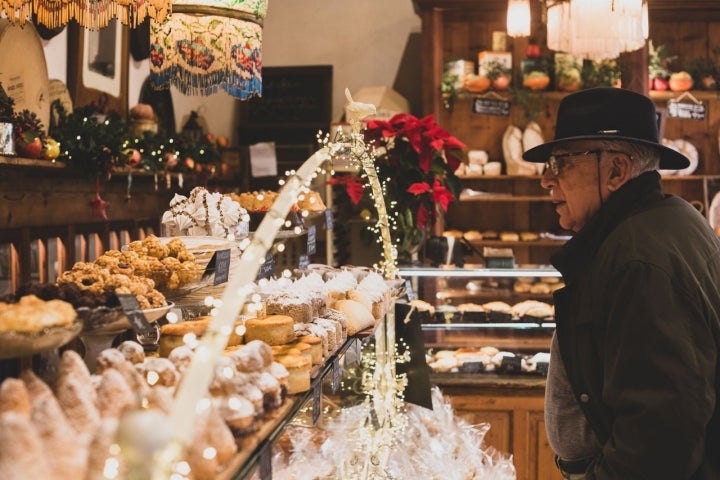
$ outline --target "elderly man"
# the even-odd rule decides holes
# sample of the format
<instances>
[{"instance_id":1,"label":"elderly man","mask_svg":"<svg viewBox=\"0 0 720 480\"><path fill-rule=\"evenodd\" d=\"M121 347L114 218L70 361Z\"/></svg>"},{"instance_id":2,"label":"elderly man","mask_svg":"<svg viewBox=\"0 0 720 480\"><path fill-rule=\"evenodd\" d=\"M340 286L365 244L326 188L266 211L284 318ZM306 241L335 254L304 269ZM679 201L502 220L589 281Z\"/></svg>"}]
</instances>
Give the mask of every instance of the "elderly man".
<instances>
[{"instance_id":1,"label":"elderly man","mask_svg":"<svg viewBox=\"0 0 720 480\"><path fill-rule=\"evenodd\" d=\"M560 102L554 140L524 152L523 159L547 164L540 184L549 191L561 226L576 233L550 260L562 274L566 285L554 294L557 329L551 345L551 364L547 382L545 412L548 439L557 456L557 464L565 479L630 479L707 480L720 478L720 241L704 217L686 201L662 192L658 169L682 169L690 164L683 155L658 143L657 115L653 102L643 95L617 88L595 88L568 95Z\"/></svg>"}]
</instances>

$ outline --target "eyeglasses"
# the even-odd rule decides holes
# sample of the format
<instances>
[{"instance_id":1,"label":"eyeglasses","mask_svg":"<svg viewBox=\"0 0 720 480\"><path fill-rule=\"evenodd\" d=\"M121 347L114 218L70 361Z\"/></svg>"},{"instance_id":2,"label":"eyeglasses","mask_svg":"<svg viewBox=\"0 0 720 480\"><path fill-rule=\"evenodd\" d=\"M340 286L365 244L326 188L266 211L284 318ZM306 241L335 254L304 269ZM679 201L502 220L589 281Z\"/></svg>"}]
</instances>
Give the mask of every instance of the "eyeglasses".
<instances>
[{"instance_id":1,"label":"eyeglasses","mask_svg":"<svg viewBox=\"0 0 720 480\"><path fill-rule=\"evenodd\" d=\"M632 161L632 156L626 152L616 150L597 149L591 150L551 155L545 163L545 168L551 172L555 177L560 176L567 163L567 159L571 157L590 155L590 154L597 155L598 161L600 158L600 154L604 152L610 153L623 154L628 156Z\"/></svg>"}]
</instances>

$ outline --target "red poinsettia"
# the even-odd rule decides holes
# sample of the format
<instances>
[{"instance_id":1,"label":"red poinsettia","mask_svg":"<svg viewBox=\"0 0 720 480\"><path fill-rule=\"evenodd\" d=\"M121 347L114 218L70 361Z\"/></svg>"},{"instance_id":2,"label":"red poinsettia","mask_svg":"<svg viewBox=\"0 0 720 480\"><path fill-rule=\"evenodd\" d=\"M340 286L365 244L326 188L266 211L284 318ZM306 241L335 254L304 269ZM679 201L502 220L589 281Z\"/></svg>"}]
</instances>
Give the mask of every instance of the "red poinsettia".
<instances>
[{"instance_id":1,"label":"red poinsettia","mask_svg":"<svg viewBox=\"0 0 720 480\"><path fill-rule=\"evenodd\" d=\"M376 159L375 164L381 181L385 183L385 202L389 209L397 214L396 242L399 253L410 250L421 242L427 231L434 223L439 212L446 212L449 205L459 195L460 183L454 173L461 161L461 152L465 145L437 124L432 114L421 118L405 113L393 116L390 120L368 120L364 134L366 143L373 149ZM364 179L349 175L345 177L336 177L333 183L346 185L348 195L356 205L364 194L369 195L368 191L360 188Z\"/></svg>"}]
</instances>

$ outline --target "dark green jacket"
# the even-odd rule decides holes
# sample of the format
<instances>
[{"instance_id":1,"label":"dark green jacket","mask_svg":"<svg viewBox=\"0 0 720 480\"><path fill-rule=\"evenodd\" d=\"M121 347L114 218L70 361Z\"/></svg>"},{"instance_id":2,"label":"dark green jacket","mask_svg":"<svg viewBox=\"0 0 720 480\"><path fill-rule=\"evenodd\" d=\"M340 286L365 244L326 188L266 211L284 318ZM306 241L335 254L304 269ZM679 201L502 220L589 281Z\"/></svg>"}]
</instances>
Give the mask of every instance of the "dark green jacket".
<instances>
[{"instance_id":1,"label":"dark green jacket","mask_svg":"<svg viewBox=\"0 0 720 480\"><path fill-rule=\"evenodd\" d=\"M566 286L555 293L554 298L560 352L577 400L604 448L587 473L587 479L720 480L720 241L701 214L683 199L661 193L659 174L650 171L629 182L611 196L586 226L552 257L552 263L563 275Z\"/></svg>"}]
</instances>

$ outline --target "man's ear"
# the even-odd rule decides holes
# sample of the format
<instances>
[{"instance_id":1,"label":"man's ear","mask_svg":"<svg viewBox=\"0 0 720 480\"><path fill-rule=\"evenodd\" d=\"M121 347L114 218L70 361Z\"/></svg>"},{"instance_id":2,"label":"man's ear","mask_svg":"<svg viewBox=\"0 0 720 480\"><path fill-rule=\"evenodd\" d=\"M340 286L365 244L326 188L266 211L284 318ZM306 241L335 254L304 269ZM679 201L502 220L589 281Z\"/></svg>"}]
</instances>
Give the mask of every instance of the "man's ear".
<instances>
[{"instance_id":1,"label":"man's ear","mask_svg":"<svg viewBox=\"0 0 720 480\"><path fill-rule=\"evenodd\" d=\"M608 190L612 192L617 190L625 183L632 178L632 160L628 155L621 153L611 153L611 156L609 160L610 167L607 173L608 178L607 183Z\"/></svg>"}]
</instances>

